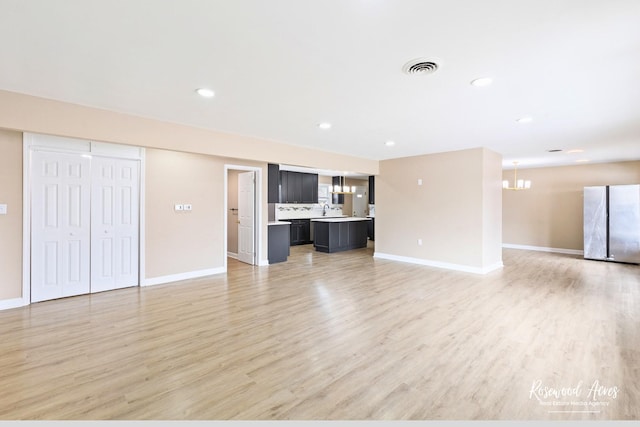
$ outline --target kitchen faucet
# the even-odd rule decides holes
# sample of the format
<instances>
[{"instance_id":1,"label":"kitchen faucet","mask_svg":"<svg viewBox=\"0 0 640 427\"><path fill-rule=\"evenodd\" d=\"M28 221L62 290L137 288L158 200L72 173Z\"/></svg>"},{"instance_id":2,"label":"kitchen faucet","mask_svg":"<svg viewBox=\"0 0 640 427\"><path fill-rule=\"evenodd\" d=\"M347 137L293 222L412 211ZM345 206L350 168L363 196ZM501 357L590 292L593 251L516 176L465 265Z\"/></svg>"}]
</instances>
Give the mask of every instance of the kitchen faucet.
<instances>
[{"instance_id":1,"label":"kitchen faucet","mask_svg":"<svg viewBox=\"0 0 640 427\"><path fill-rule=\"evenodd\" d=\"M323 207L323 211L322 216L326 216L326 209L331 207L326 203L325 203Z\"/></svg>"}]
</instances>

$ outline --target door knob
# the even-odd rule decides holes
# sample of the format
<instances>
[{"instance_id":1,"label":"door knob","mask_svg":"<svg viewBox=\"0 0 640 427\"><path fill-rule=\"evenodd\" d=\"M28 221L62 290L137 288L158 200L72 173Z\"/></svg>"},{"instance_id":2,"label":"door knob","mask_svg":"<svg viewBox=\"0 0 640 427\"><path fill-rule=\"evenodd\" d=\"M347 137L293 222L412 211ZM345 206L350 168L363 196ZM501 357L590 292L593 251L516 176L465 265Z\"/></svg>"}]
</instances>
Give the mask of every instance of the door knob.
<instances>
[{"instance_id":1,"label":"door knob","mask_svg":"<svg viewBox=\"0 0 640 427\"><path fill-rule=\"evenodd\" d=\"M237 223L240 224L241 223L240 220L237 220Z\"/></svg>"}]
</instances>

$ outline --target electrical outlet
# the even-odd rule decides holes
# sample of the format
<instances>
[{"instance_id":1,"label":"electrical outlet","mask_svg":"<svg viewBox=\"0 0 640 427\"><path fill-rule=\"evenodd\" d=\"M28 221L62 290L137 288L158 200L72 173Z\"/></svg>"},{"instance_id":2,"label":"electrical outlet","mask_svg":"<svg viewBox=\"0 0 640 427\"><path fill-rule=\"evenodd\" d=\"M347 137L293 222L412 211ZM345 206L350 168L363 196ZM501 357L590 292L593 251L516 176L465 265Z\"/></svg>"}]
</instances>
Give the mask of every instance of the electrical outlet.
<instances>
[{"instance_id":1,"label":"electrical outlet","mask_svg":"<svg viewBox=\"0 0 640 427\"><path fill-rule=\"evenodd\" d=\"M418 186L422 186L423 182L422 179L418 179L417 182Z\"/></svg>"},{"instance_id":2,"label":"electrical outlet","mask_svg":"<svg viewBox=\"0 0 640 427\"><path fill-rule=\"evenodd\" d=\"M176 211L183 211L184 209L184 205L180 204L175 204L174 209Z\"/></svg>"},{"instance_id":3,"label":"electrical outlet","mask_svg":"<svg viewBox=\"0 0 640 427\"><path fill-rule=\"evenodd\" d=\"M7 204L0 204L0 215L7 215Z\"/></svg>"},{"instance_id":4,"label":"electrical outlet","mask_svg":"<svg viewBox=\"0 0 640 427\"><path fill-rule=\"evenodd\" d=\"M184 210L187 211L192 211L192 205L190 204L184 204Z\"/></svg>"},{"instance_id":5,"label":"electrical outlet","mask_svg":"<svg viewBox=\"0 0 640 427\"><path fill-rule=\"evenodd\" d=\"M422 246L422 239L418 239L417 241L417 245L420 246Z\"/></svg>"}]
</instances>

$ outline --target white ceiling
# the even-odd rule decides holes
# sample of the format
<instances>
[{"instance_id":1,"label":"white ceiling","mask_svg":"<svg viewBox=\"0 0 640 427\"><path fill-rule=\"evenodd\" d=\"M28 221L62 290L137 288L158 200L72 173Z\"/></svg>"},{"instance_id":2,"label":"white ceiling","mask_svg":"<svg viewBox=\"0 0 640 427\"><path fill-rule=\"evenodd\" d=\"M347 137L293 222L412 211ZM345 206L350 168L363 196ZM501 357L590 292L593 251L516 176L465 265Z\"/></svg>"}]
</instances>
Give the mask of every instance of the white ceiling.
<instances>
[{"instance_id":1,"label":"white ceiling","mask_svg":"<svg viewBox=\"0 0 640 427\"><path fill-rule=\"evenodd\" d=\"M522 166L570 164L581 158L594 162L640 159L640 0L269 0L0 0L0 89L165 120L374 159L385 159L484 146L503 154L505 166L518 159ZM402 73L403 64L416 57L437 58L441 68L430 76L410 76ZM472 78L492 76L494 84L480 89L469 84ZM203 99L193 92L197 87L209 87L217 92L215 98ZM546 153L555 148L586 150L580 154ZM522 115L531 115L535 120L527 125L515 122ZM324 121L332 122L331 130L319 130L317 124ZM385 147L386 140L395 140L395 147Z\"/></svg>"}]
</instances>

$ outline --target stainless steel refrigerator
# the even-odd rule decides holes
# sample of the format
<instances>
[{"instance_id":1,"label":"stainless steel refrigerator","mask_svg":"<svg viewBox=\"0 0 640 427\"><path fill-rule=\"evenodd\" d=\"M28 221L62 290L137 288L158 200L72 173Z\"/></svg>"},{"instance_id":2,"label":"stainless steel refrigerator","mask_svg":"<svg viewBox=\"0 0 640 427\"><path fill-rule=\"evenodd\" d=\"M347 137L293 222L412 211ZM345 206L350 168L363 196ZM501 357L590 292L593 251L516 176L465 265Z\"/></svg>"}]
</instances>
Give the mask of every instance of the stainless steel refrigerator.
<instances>
[{"instance_id":1,"label":"stainless steel refrigerator","mask_svg":"<svg viewBox=\"0 0 640 427\"><path fill-rule=\"evenodd\" d=\"M584 187L584 258L589 259L633 263L640 263L640 185L614 185L610 186Z\"/></svg>"}]
</instances>

